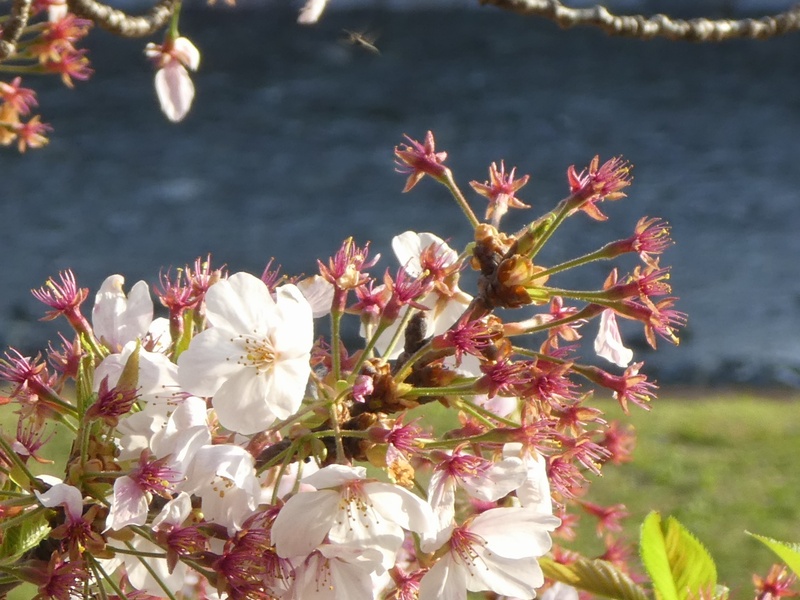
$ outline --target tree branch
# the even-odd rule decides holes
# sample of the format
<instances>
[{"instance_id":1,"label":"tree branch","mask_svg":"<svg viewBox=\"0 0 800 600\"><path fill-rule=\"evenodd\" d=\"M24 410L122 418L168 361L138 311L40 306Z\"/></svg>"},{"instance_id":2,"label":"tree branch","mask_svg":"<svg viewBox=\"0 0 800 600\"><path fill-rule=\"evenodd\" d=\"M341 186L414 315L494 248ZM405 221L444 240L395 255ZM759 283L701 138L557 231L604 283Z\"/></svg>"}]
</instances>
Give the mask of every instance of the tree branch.
<instances>
[{"instance_id":1,"label":"tree branch","mask_svg":"<svg viewBox=\"0 0 800 600\"><path fill-rule=\"evenodd\" d=\"M147 14L140 16L132 16L94 0L68 0L67 3L70 11L79 16L89 19L102 28L116 35L128 38L144 37L150 35L165 26L171 17L178 0L161 0L150 9Z\"/></svg>"},{"instance_id":2,"label":"tree branch","mask_svg":"<svg viewBox=\"0 0 800 600\"><path fill-rule=\"evenodd\" d=\"M714 42L741 38L766 39L800 30L800 4L782 13L757 19L717 20L698 18L689 20L673 19L661 13L648 17L641 15L613 15L605 7L598 5L592 8L578 9L566 7L559 0L478 0L482 4L492 5L524 15L540 16L555 22L563 28L578 26L594 26L611 35L648 39L663 37L668 39L701 42Z\"/></svg>"},{"instance_id":3,"label":"tree branch","mask_svg":"<svg viewBox=\"0 0 800 600\"><path fill-rule=\"evenodd\" d=\"M0 61L5 59L14 54L16 50L16 45L29 19L32 0L14 0L8 19L2 26L2 38L0 41Z\"/></svg>"}]
</instances>

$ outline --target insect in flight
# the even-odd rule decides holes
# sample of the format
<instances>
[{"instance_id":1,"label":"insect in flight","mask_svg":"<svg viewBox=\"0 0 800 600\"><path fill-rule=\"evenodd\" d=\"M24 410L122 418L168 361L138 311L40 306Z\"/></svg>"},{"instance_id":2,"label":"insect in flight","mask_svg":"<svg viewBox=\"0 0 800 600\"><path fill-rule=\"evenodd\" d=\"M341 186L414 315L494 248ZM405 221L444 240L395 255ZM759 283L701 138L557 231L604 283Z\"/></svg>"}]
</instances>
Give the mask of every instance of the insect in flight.
<instances>
[{"instance_id":1,"label":"insect in flight","mask_svg":"<svg viewBox=\"0 0 800 600\"><path fill-rule=\"evenodd\" d=\"M378 36L368 34L365 32L361 32L344 29L343 31L347 37L346 37L345 42L362 48L374 54L380 54L379 49L374 44L374 43Z\"/></svg>"}]
</instances>

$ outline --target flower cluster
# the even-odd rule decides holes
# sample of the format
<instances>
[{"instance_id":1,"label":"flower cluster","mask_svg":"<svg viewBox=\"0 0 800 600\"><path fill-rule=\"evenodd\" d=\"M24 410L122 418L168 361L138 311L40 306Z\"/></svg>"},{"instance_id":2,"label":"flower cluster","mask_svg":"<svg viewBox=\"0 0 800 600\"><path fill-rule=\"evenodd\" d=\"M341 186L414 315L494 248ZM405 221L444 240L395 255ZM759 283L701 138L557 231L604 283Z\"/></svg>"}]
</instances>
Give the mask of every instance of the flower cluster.
<instances>
[{"instance_id":1,"label":"flower cluster","mask_svg":"<svg viewBox=\"0 0 800 600\"><path fill-rule=\"evenodd\" d=\"M631 236L561 264L543 265L537 255L565 219L585 212L597 219L602 201L619 197L630 182L629 166L619 158L569 175L570 195L518 233L498 229L506 210L529 208L515 197L528 180L493 164L488 183L471 185L488 203L484 223L475 215L429 134L423 144L411 139L395 151L411 190L426 174L448 187L473 228L473 240L461 253L433 233L404 232L391 241L399 266L371 274L379 259L350 238L308 278L285 276L269 266L261 276L212 267L210 257L166 276L153 289L168 316L155 319L150 286L138 281L126 294L122 276L112 274L96 293L90 318L83 313L88 294L68 271L33 293L49 308L46 319L63 316L75 332L41 358L8 351L0 364L0 377L9 384L6 400L18 417L17 433L0 435L3 489L0 499L0 524L6 533L3 560L17 562L16 579L37 585L38 598L92 597L298 599L466 599L468 592L486 592L492 597L531 598L547 584L549 597L573 593L545 580L539 557L569 564L576 556L552 538L568 543L580 513L595 517L610 561L622 562L625 551L616 536L624 506L601 507L583 498L591 477L607 462L626 462L631 449L631 430L609 423L591 395L596 388L610 391L626 411L630 403L647 408L656 391L621 340L617 318L640 320L654 346L657 334L673 343L686 316L676 311L659 254L670 245L668 225L657 219L642 219ZM643 264L622 277L614 268L598 290L571 290L550 285L562 271L627 253L640 256ZM32 461L45 461L66 436L65 455L38 478L30 469ZM363 343L357 347L341 333L344 318L359 318ZM590 355L580 357L582 336L594 318L599 324ZM477 273L475 290L461 290L461 273L470 267ZM612 372L598 365L595 356L615 364ZM327 323L331 335L317 337Z\"/></svg>"},{"instance_id":2,"label":"flower cluster","mask_svg":"<svg viewBox=\"0 0 800 600\"><path fill-rule=\"evenodd\" d=\"M80 49L77 45L88 33L93 22L73 14L63 0L36 0L32 3L30 15L24 14L18 39L8 47L7 56L0 51L0 60L4 72L28 74L57 74L68 88L73 88L75 80L86 81L93 73L86 49ZM156 68L155 89L162 111L173 122L182 120L189 111L195 92L188 70L195 71L199 67L200 53L193 43L178 33L178 20L180 9L179 3L172 13L170 25L165 34L163 44L147 43L145 53ZM7 82L0 81L0 145L7 146L15 143L20 153L29 148L40 148L48 143L47 133L52 130L50 125L41 121L41 116L30 114L38 105L35 91L22 86L22 77L18 76ZM4 31L10 17L3 17L0 21L0 45Z\"/></svg>"},{"instance_id":3,"label":"flower cluster","mask_svg":"<svg viewBox=\"0 0 800 600\"><path fill-rule=\"evenodd\" d=\"M92 22L80 18L68 11L65 3L54 0L42 0L32 4L32 19L22 31L13 55L3 63L4 70L12 72L59 75L66 86L74 88L74 80L84 81L92 75L86 50L77 48L76 44L87 35ZM47 144L48 140L46 136L51 127L42 121L39 115L31 116L31 112L38 104L34 90L22 87L22 77L17 77L9 82L0 82L0 144L7 146L16 142L19 151L23 152L28 148L39 148Z\"/></svg>"}]
</instances>

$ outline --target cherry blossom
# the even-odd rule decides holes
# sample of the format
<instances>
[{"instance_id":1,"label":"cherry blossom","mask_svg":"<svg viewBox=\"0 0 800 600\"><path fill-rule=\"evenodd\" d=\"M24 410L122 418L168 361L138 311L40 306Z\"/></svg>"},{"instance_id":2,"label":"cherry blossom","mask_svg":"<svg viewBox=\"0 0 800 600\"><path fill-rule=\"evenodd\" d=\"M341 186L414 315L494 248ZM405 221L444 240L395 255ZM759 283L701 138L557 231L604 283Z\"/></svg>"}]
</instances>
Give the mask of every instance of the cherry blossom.
<instances>
[{"instance_id":1,"label":"cherry blossom","mask_svg":"<svg viewBox=\"0 0 800 600\"><path fill-rule=\"evenodd\" d=\"M182 120L190 109L195 93L194 85L186 68L196 72L199 65L200 57L199 51L186 37L179 37L174 39L167 39L163 45L149 43L145 50L146 56L154 61L158 68L155 78L155 86L161 109L170 121L177 122Z\"/></svg>"},{"instance_id":2,"label":"cherry blossom","mask_svg":"<svg viewBox=\"0 0 800 600\"><path fill-rule=\"evenodd\" d=\"M119 352L125 344L144 336L153 319L153 304L146 281L139 281L132 287L127 297L123 289L125 280L123 276L116 274L106 278L96 296L92 314L92 323L96 336L100 339L114 352Z\"/></svg>"},{"instance_id":3,"label":"cherry blossom","mask_svg":"<svg viewBox=\"0 0 800 600\"><path fill-rule=\"evenodd\" d=\"M492 591L501 595L529 599L535 597L535 590L544 583L544 577L536 558L550 551L551 544L550 533L560 524L559 518L523 508L508 507L491 509L478 515L463 525L454 529L447 543L447 551L425 575L420 582L419 600L466 600L468 591Z\"/></svg>"},{"instance_id":4,"label":"cherry blossom","mask_svg":"<svg viewBox=\"0 0 800 600\"><path fill-rule=\"evenodd\" d=\"M219 421L226 428L245 435L264 430L277 419L285 419L297 411L303 399L310 371L309 359L313 340L313 323L311 306L294 284L278 287L274 301L265 283L255 276L245 273L238 273L211 286L206 296L206 313L211 327L194 337L189 347L180 357L178 363L178 379L183 389L192 394L205 397L210 396Z\"/></svg>"},{"instance_id":5,"label":"cherry blossom","mask_svg":"<svg viewBox=\"0 0 800 600\"><path fill-rule=\"evenodd\" d=\"M381 553L384 568L393 565L395 556L403 543L405 530L429 535L435 528L435 522L429 506L421 498L398 486L366 478L366 470L362 467L349 467L341 465L330 465L303 479L304 483L314 486L318 490L298 494L289 499L274 522L272 533L277 552L284 557L306 556L319 546L326 537L334 544L355 544L364 549L375 549Z\"/></svg>"}]
</instances>

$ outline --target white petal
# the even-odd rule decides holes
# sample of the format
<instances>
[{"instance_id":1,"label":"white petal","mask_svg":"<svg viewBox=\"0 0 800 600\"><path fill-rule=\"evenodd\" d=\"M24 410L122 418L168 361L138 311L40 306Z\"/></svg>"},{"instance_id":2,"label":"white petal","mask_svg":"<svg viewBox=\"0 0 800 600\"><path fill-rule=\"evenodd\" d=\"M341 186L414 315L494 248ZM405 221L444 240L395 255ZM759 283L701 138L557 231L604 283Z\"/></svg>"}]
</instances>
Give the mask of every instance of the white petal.
<instances>
[{"instance_id":1,"label":"white petal","mask_svg":"<svg viewBox=\"0 0 800 600\"><path fill-rule=\"evenodd\" d=\"M192 509L191 498L187 493L181 492L177 497L167 502L158 515L153 519L152 526L154 530L162 523L177 526L181 525L188 517L191 513Z\"/></svg>"},{"instance_id":2,"label":"white petal","mask_svg":"<svg viewBox=\"0 0 800 600\"><path fill-rule=\"evenodd\" d=\"M624 368L629 365L633 357L633 352L624 346L621 338L614 311L610 309L606 309L601 314L599 329L598 334L594 342L594 348L597 355L606 359L620 367Z\"/></svg>"},{"instance_id":3,"label":"white petal","mask_svg":"<svg viewBox=\"0 0 800 600\"><path fill-rule=\"evenodd\" d=\"M544 579L541 569L535 557L529 556L517 559L510 559L485 551L479 551L480 557L476 560L477 566L467 571L467 589L474 592L490 590L502 596L518 598L534 598L535 590L543 585Z\"/></svg>"},{"instance_id":4,"label":"white petal","mask_svg":"<svg viewBox=\"0 0 800 600\"><path fill-rule=\"evenodd\" d=\"M303 400L311 370L309 362L310 356L306 355L298 358L276 362L273 369L272 376L264 380L267 402L272 413L279 419L285 419L297 412Z\"/></svg>"},{"instance_id":5,"label":"white petal","mask_svg":"<svg viewBox=\"0 0 800 600\"><path fill-rule=\"evenodd\" d=\"M175 122L181 121L189 111L195 94L195 88L188 72L181 63L173 60L157 71L155 78L155 87L162 111L170 121Z\"/></svg>"},{"instance_id":6,"label":"white petal","mask_svg":"<svg viewBox=\"0 0 800 600\"><path fill-rule=\"evenodd\" d=\"M183 390L191 394L204 397L213 396L229 376L245 368L237 363L242 353L242 345L232 342L232 338L236 335L229 330L217 327L213 327L200 333L193 338L188 349L181 354L178 360L178 382Z\"/></svg>"},{"instance_id":7,"label":"white petal","mask_svg":"<svg viewBox=\"0 0 800 600\"><path fill-rule=\"evenodd\" d=\"M275 304L265 283L249 273L241 272L232 275L226 280L222 280L211 286L206 295L206 309L209 321L213 326L244 334L264 334L273 326L274 320Z\"/></svg>"},{"instance_id":8,"label":"white petal","mask_svg":"<svg viewBox=\"0 0 800 600\"><path fill-rule=\"evenodd\" d=\"M496 501L516 489L527 479L527 469L520 458L510 457L492 465L483 475L461 479L464 487L472 497L485 501Z\"/></svg>"},{"instance_id":9,"label":"white petal","mask_svg":"<svg viewBox=\"0 0 800 600\"><path fill-rule=\"evenodd\" d=\"M436 528L436 521L430 505L413 493L396 485L382 482L371 482L363 484L363 489L377 511L387 520L393 521L404 529L419 533L426 533Z\"/></svg>"},{"instance_id":10,"label":"white petal","mask_svg":"<svg viewBox=\"0 0 800 600\"><path fill-rule=\"evenodd\" d=\"M313 314L311 305L296 286L289 284L276 289L276 307L277 319L272 323L275 330L273 338L282 358L304 356L310 353L313 343Z\"/></svg>"},{"instance_id":11,"label":"white petal","mask_svg":"<svg viewBox=\"0 0 800 600\"><path fill-rule=\"evenodd\" d=\"M213 397L212 403L220 423L225 428L244 435L248 435L262 431L269 427L276 419L276 414L273 409L269 393L274 379L258 372L255 368L242 368L224 381Z\"/></svg>"},{"instance_id":12,"label":"white petal","mask_svg":"<svg viewBox=\"0 0 800 600\"><path fill-rule=\"evenodd\" d=\"M40 475L37 478L51 485L50 489L43 493L33 490L36 496L42 506L47 507L64 506L69 517L74 520L78 519L82 516L83 504L83 498L82 494L78 488L46 475Z\"/></svg>"},{"instance_id":13,"label":"white petal","mask_svg":"<svg viewBox=\"0 0 800 600\"><path fill-rule=\"evenodd\" d=\"M183 65L195 72L199 66L200 58L200 52L191 41L184 37L179 37L173 41L173 52Z\"/></svg>"},{"instance_id":14,"label":"white petal","mask_svg":"<svg viewBox=\"0 0 800 600\"><path fill-rule=\"evenodd\" d=\"M138 281L131 289L128 295L124 326L129 339L125 340L126 343L144 335L147 331L153 320L153 304L148 285L145 281Z\"/></svg>"},{"instance_id":15,"label":"white petal","mask_svg":"<svg viewBox=\"0 0 800 600\"><path fill-rule=\"evenodd\" d=\"M419 594L419 600L466 600L467 596L466 581L466 571L462 566L455 564L450 553L449 553L439 559L439 560L423 577L420 583Z\"/></svg>"},{"instance_id":16,"label":"white petal","mask_svg":"<svg viewBox=\"0 0 800 600\"><path fill-rule=\"evenodd\" d=\"M340 495L331 489L312 492L300 493L290 498L280 511L273 524L271 531L272 541L279 556L286 558L308 555L321 543L330 530L338 511Z\"/></svg>"},{"instance_id":17,"label":"white petal","mask_svg":"<svg viewBox=\"0 0 800 600\"><path fill-rule=\"evenodd\" d=\"M503 456L522 458L527 470L527 477L525 482L515 491L522 507L546 514L553 514L551 491L547 476L545 459L538 451L522 456L522 443L508 443L503 446Z\"/></svg>"},{"instance_id":18,"label":"white petal","mask_svg":"<svg viewBox=\"0 0 800 600\"><path fill-rule=\"evenodd\" d=\"M512 507L490 509L482 513L475 518L470 526L470 530L486 540L488 549L497 555L509 558L518 559L530 556L543 556L550 548L552 543L548 532L553 530L560 525L560 519L550 515L545 515L528 509Z\"/></svg>"},{"instance_id":19,"label":"white petal","mask_svg":"<svg viewBox=\"0 0 800 600\"><path fill-rule=\"evenodd\" d=\"M297 22L301 24L313 24L318 21L327 4L327 0L307 0L307 1L300 11Z\"/></svg>"},{"instance_id":20,"label":"white petal","mask_svg":"<svg viewBox=\"0 0 800 600\"><path fill-rule=\"evenodd\" d=\"M303 483L310 485L317 489L331 488L340 486L350 481L366 478L366 469L360 466L352 467L344 465L332 464L325 467L303 478Z\"/></svg>"},{"instance_id":21,"label":"white petal","mask_svg":"<svg viewBox=\"0 0 800 600\"><path fill-rule=\"evenodd\" d=\"M153 318L153 306L148 287L144 281L137 282L131 290L130 296L126 297L123 287L125 279L120 275L111 275L104 281L95 297L95 302L92 312L92 321L94 330L97 337L104 340L111 348L113 352L117 352L127 343L144 335Z\"/></svg>"},{"instance_id":22,"label":"white petal","mask_svg":"<svg viewBox=\"0 0 800 600\"><path fill-rule=\"evenodd\" d=\"M425 232L420 232L419 237L421 251L433 245L436 249L435 253L437 257L443 257L442 265L446 267L456 263L459 254L454 250L441 238L433 233Z\"/></svg>"},{"instance_id":23,"label":"white petal","mask_svg":"<svg viewBox=\"0 0 800 600\"><path fill-rule=\"evenodd\" d=\"M579 600L579 594L576 588L560 582L556 582L541 594L541 600Z\"/></svg>"},{"instance_id":24,"label":"white petal","mask_svg":"<svg viewBox=\"0 0 800 600\"><path fill-rule=\"evenodd\" d=\"M424 247L420 238L420 235L412 231L407 231L392 238L392 247L400 264L410 276L415 277L420 276L422 268L420 261L420 255Z\"/></svg>"},{"instance_id":25,"label":"white petal","mask_svg":"<svg viewBox=\"0 0 800 600\"><path fill-rule=\"evenodd\" d=\"M131 478L127 476L123 476L116 479L113 488L113 496L110 509L106 523L106 529L119 530L128 525L143 525L147 519L148 504L147 497Z\"/></svg>"},{"instance_id":26,"label":"white petal","mask_svg":"<svg viewBox=\"0 0 800 600\"><path fill-rule=\"evenodd\" d=\"M318 274L302 280L297 283L298 288L311 306L314 318L318 318L326 315L330 313L334 292L334 286Z\"/></svg>"}]
</instances>

